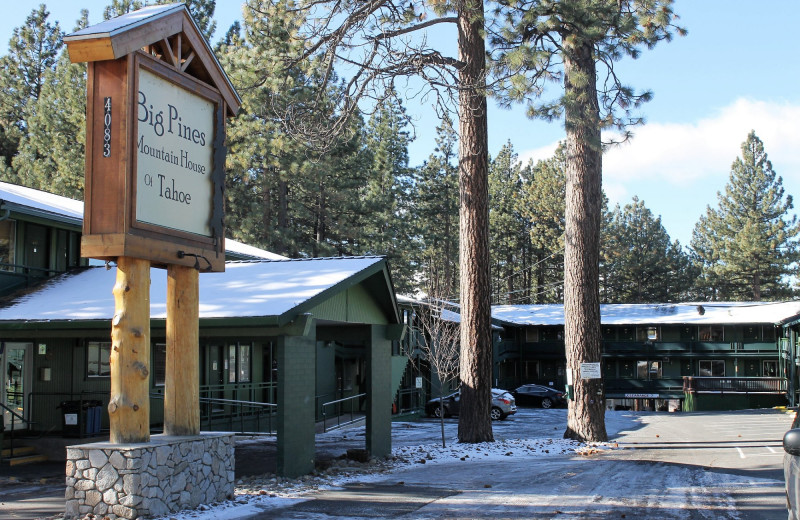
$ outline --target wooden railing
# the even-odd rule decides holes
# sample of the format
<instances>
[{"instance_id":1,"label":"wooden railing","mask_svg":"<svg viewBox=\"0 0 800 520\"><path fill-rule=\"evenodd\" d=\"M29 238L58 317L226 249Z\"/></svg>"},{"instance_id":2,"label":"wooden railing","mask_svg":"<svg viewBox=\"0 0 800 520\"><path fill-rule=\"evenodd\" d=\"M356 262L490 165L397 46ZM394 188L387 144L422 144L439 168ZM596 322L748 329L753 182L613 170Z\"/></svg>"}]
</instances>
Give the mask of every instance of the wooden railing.
<instances>
[{"instance_id":1,"label":"wooden railing","mask_svg":"<svg viewBox=\"0 0 800 520\"><path fill-rule=\"evenodd\" d=\"M787 382L785 378L769 377L705 377L685 376L683 378L684 386L683 384L684 392L693 393L768 393L779 394L786 393L787 389Z\"/></svg>"}]
</instances>

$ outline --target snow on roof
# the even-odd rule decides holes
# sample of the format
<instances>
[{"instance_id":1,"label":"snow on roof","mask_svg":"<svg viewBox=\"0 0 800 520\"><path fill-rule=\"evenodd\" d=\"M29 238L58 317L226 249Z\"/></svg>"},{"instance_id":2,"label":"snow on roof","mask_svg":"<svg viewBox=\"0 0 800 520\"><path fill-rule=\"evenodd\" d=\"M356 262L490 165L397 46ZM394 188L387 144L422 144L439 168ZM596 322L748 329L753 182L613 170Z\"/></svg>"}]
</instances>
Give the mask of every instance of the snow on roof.
<instances>
[{"instance_id":1,"label":"snow on roof","mask_svg":"<svg viewBox=\"0 0 800 520\"><path fill-rule=\"evenodd\" d=\"M200 318L224 318L280 316L330 288L382 261L382 257L341 257L294 260L231 262L226 263L226 271L221 273L202 273L200 277ZM79 272L60 276L47 283L40 289L16 299L8 306L0 310L0 321L36 321L111 320L114 314L114 298L112 292L116 277L116 268L107 270L103 267L92 267ZM162 319L166 317L166 299L167 281L166 270L153 268L151 272L150 300L151 304L151 318Z\"/></svg>"},{"instance_id":2,"label":"snow on roof","mask_svg":"<svg viewBox=\"0 0 800 520\"><path fill-rule=\"evenodd\" d=\"M800 315L800 300L787 302L707 302L672 304L604 304L600 306L601 323L606 325L709 324L778 324ZM492 317L510 324L521 325L564 325L564 308L562 304L549 304L547 305L498 305L492 307Z\"/></svg>"},{"instance_id":3,"label":"snow on roof","mask_svg":"<svg viewBox=\"0 0 800 520\"><path fill-rule=\"evenodd\" d=\"M83 202L65 197L30 188L3 182L0 182L0 200L19 205L24 206L58 215L65 216L82 220L83 216Z\"/></svg>"},{"instance_id":4,"label":"snow on roof","mask_svg":"<svg viewBox=\"0 0 800 520\"><path fill-rule=\"evenodd\" d=\"M284 256L262 249L249 245L231 239L225 238L225 248L227 252L235 253L255 258L270 260L288 260L288 258Z\"/></svg>"},{"instance_id":5,"label":"snow on roof","mask_svg":"<svg viewBox=\"0 0 800 520\"><path fill-rule=\"evenodd\" d=\"M112 35L122 31L126 31L143 24L151 22L159 18L170 14L183 7L179 2L175 4L159 5L148 6L140 9L99 23L72 33L66 37L70 40L76 40L90 38L94 38L103 35Z\"/></svg>"},{"instance_id":6,"label":"snow on roof","mask_svg":"<svg viewBox=\"0 0 800 520\"><path fill-rule=\"evenodd\" d=\"M84 212L84 202L18 185L0 182L0 200L17 205L51 213L55 216L65 216L82 221ZM225 239L225 247L227 251L256 259L279 260L286 260L286 257L230 239Z\"/></svg>"}]
</instances>

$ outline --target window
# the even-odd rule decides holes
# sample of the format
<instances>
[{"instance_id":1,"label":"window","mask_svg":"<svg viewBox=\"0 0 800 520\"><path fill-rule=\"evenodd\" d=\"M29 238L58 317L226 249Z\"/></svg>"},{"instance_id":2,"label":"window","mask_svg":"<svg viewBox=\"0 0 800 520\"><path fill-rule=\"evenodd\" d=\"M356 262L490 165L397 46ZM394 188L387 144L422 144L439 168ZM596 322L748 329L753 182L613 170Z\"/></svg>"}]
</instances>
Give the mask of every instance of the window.
<instances>
[{"instance_id":1,"label":"window","mask_svg":"<svg viewBox=\"0 0 800 520\"><path fill-rule=\"evenodd\" d=\"M525 331L526 335L526 343L534 343L539 342L539 332L538 328L532 327L526 327Z\"/></svg>"},{"instance_id":2,"label":"window","mask_svg":"<svg viewBox=\"0 0 800 520\"><path fill-rule=\"evenodd\" d=\"M699 376L704 377L725 377L725 364L723 360L699 360Z\"/></svg>"},{"instance_id":3,"label":"window","mask_svg":"<svg viewBox=\"0 0 800 520\"><path fill-rule=\"evenodd\" d=\"M699 340L706 342L723 342L723 327L718 325L711 325L709 326L699 326Z\"/></svg>"},{"instance_id":4,"label":"window","mask_svg":"<svg viewBox=\"0 0 800 520\"><path fill-rule=\"evenodd\" d=\"M15 220L6 220L0 221L0 270L12 270L11 265L15 263L15 231L16 229Z\"/></svg>"},{"instance_id":5,"label":"window","mask_svg":"<svg viewBox=\"0 0 800 520\"><path fill-rule=\"evenodd\" d=\"M111 342L87 342L87 377L110 377L110 362Z\"/></svg>"},{"instance_id":6,"label":"window","mask_svg":"<svg viewBox=\"0 0 800 520\"><path fill-rule=\"evenodd\" d=\"M763 377L778 377L778 364L777 360L764 360L763 363Z\"/></svg>"},{"instance_id":7,"label":"window","mask_svg":"<svg viewBox=\"0 0 800 520\"><path fill-rule=\"evenodd\" d=\"M774 326L768 326L763 326L763 341L768 342L766 341L772 342L776 341L776 331Z\"/></svg>"},{"instance_id":8,"label":"window","mask_svg":"<svg viewBox=\"0 0 800 520\"><path fill-rule=\"evenodd\" d=\"M652 341L656 341L658 338L658 327L639 327L636 329L637 335L637 341L643 342Z\"/></svg>"},{"instance_id":9,"label":"window","mask_svg":"<svg viewBox=\"0 0 800 520\"><path fill-rule=\"evenodd\" d=\"M646 380L659 379L662 377L662 361L637 361L637 378Z\"/></svg>"},{"instance_id":10,"label":"window","mask_svg":"<svg viewBox=\"0 0 800 520\"><path fill-rule=\"evenodd\" d=\"M157 386L165 386L166 361L166 343L156 343L153 348L153 374L154 384Z\"/></svg>"},{"instance_id":11,"label":"window","mask_svg":"<svg viewBox=\"0 0 800 520\"><path fill-rule=\"evenodd\" d=\"M228 351L227 365L228 373L228 383L243 382L251 382L251 365L250 361L252 349L252 344L248 343L244 344L229 344Z\"/></svg>"},{"instance_id":12,"label":"window","mask_svg":"<svg viewBox=\"0 0 800 520\"><path fill-rule=\"evenodd\" d=\"M563 341L563 327L542 327L540 330L540 341L544 342L547 341Z\"/></svg>"}]
</instances>

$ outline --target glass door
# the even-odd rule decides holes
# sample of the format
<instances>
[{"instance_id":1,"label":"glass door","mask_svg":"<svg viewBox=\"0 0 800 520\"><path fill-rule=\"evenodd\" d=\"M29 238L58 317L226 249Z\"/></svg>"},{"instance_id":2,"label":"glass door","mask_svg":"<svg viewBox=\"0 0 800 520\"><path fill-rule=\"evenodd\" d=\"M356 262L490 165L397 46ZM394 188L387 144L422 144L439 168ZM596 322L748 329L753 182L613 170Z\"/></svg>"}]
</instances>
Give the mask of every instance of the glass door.
<instances>
[{"instance_id":1,"label":"glass door","mask_svg":"<svg viewBox=\"0 0 800 520\"><path fill-rule=\"evenodd\" d=\"M19 417L26 418L30 416L30 411L24 409L27 405L32 379L32 361L33 343L4 342L0 346L0 359L2 360L3 372L0 376L0 382L2 382L2 390L0 397L4 406L2 409L5 428L26 429L28 424Z\"/></svg>"}]
</instances>

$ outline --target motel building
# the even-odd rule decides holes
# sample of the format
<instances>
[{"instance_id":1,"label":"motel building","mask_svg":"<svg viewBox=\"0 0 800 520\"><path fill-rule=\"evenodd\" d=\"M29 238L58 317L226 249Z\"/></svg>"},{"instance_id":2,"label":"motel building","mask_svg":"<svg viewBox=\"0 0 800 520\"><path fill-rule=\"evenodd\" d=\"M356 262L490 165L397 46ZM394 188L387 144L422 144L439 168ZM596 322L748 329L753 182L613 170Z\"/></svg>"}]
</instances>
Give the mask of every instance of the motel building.
<instances>
[{"instance_id":1,"label":"motel building","mask_svg":"<svg viewBox=\"0 0 800 520\"><path fill-rule=\"evenodd\" d=\"M611 409L686 411L770 407L797 403L799 357L797 346L797 328L800 321L800 301L784 302L716 302L660 304L601 304L602 348L601 370L607 407ZM525 383L535 383L563 389L567 382L564 348L564 322L563 305L499 305L492 308L493 321L504 329L495 351L495 383L502 388L514 388Z\"/></svg>"}]
</instances>

